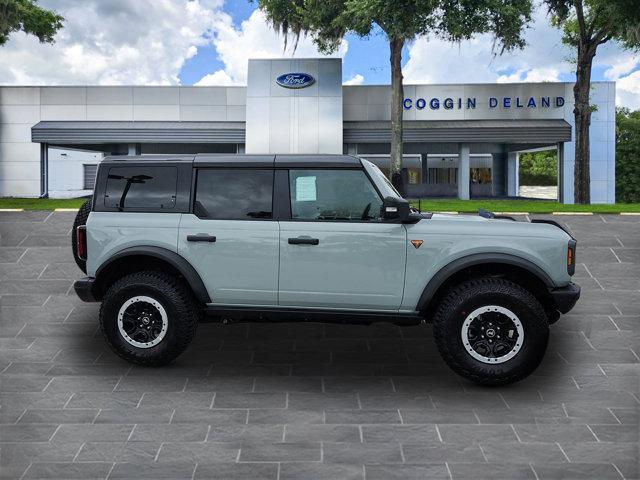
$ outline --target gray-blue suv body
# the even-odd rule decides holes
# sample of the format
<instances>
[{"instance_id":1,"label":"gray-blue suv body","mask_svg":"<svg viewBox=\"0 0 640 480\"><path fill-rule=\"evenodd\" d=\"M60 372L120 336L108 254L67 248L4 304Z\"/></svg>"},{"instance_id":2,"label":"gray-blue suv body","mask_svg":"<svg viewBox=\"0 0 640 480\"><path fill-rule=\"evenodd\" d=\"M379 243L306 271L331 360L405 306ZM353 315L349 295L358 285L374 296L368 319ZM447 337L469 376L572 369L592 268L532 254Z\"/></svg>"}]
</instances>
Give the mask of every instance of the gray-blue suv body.
<instances>
[{"instance_id":1,"label":"gray-blue suv body","mask_svg":"<svg viewBox=\"0 0 640 480\"><path fill-rule=\"evenodd\" d=\"M574 307L581 289L570 281L575 269L576 241L564 228L552 221L523 222L481 211L477 217L414 212L375 164L349 155L192 155L188 156L107 157L99 166L92 200L79 210L73 230L73 248L77 263L88 275L75 283L75 291L84 301L101 301L100 324L110 346L123 358L142 365L163 365L173 360L188 346L201 319L225 320L358 322L389 321L398 324L432 323L437 347L452 369L466 378L485 384L506 384L523 378L536 368L545 354L550 324Z\"/></svg>"}]
</instances>

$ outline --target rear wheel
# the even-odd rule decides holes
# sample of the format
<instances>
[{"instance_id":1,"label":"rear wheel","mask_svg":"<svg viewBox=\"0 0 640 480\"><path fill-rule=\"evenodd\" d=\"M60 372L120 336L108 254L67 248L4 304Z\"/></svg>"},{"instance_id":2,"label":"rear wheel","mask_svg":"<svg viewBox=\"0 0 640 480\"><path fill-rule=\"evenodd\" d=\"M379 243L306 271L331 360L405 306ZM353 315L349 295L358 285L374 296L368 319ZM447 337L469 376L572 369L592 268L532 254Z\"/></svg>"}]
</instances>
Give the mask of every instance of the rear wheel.
<instances>
[{"instance_id":1,"label":"rear wheel","mask_svg":"<svg viewBox=\"0 0 640 480\"><path fill-rule=\"evenodd\" d=\"M151 366L156 366L168 364L184 351L194 336L199 318L199 309L189 289L178 279L165 273L149 271L130 274L115 282L108 290L103 299L100 312L100 322L102 330L111 348L121 357L133 363Z\"/></svg>"},{"instance_id":2,"label":"rear wheel","mask_svg":"<svg viewBox=\"0 0 640 480\"><path fill-rule=\"evenodd\" d=\"M548 322L543 307L532 294L515 283L503 279L487 278L467 281L451 289L440 304L434 319L434 336L438 347L445 361L455 372L468 379L481 384L496 385L512 383L524 378L536 369L544 356L548 340Z\"/></svg>"},{"instance_id":3,"label":"rear wheel","mask_svg":"<svg viewBox=\"0 0 640 480\"><path fill-rule=\"evenodd\" d=\"M72 248L74 259L80 269L86 274L86 260L82 259L78 257L77 246L77 227L80 226L85 225L91 210L91 201L89 200L82 204L77 213L73 225L71 234Z\"/></svg>"}]
</instances>

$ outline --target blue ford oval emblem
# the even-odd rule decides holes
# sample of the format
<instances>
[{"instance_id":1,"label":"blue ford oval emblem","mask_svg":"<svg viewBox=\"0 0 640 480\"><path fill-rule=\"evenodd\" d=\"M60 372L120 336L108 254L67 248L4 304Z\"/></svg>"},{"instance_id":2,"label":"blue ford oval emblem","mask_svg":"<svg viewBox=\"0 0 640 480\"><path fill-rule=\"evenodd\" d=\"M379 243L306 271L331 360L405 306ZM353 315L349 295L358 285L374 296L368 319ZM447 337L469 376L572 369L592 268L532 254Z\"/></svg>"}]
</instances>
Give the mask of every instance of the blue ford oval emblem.
<instances>
[{"instance_id":1,"label":"blue ford oval emblem","mask_svg":"<svg viewBox=\"0 0 640 480\"><path fill-rule=\"evenodd\" d=\"M294 88L294 89L307 87L315 83L315 79L311 75L304 73L287 73L277 77L276 82L279 85L286 88Z\"/></svg>"}]
</instances>

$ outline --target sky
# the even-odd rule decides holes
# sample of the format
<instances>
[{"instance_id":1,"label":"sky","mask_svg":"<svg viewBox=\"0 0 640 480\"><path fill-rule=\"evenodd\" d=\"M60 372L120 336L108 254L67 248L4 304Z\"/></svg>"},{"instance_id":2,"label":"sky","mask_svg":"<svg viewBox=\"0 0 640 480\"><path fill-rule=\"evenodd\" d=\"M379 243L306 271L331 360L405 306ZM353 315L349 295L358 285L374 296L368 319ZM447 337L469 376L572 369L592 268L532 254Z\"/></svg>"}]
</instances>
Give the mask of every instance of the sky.
<instances>
[{"instance_id":1,"label":"sky","mask_svg":"<svg viewBox=\"0 0 640 480\"><path fill-rule=\"evenodd\" d=\"M294 52L292 48L284 49L284 39L267 24L255 1L240 0L39 0L42 6L56 10L65 17L65 28L58 33L55 45L41 44L35 38L17 32L4 47L0 47L0 85L246 85L247 58L312 57L320 55L310 39L302 38ZM403 55L403 71L406 83L452 83L573 81L572 51L562 44L560 31L550 26L544 7L537 6L532 23L525 33L527 47L499 56L492 54L492 36L482 35L456 45L434 38L419 37L404 48ZM333 56L343 58L343 83L348 84L390 84L389 49L383 33L377 30L367 39L348 34ZM617 105L640 110L640 54L624 50L613 42L600 47L594 63L593 80L616 80Z\"/></svg>"}]
</instances>

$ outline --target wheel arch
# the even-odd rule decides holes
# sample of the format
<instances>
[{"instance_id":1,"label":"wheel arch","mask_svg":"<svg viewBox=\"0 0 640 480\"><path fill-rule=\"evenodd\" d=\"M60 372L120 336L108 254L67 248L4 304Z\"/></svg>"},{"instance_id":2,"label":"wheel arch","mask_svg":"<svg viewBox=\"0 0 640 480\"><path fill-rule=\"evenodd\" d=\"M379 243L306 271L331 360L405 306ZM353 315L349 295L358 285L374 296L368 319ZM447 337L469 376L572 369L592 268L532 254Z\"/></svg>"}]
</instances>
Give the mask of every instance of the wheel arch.
<instances>
[{"instance_id":1,"label":"wheel arch","mask_svg":"<svg viewBox=\"0 0 640 480\"><path fill-rule=\"evenodd\" d=\"M554 283L550 276L539 266L528 260L514 255L499 253L488 254L478 253L459 258L441 268L431 279L424 288L417 305L416 310L422 312L427 319L431 318L439 301L450 287L469 279L484 276L490 276L507 278L529 290L540 301L547 311L548 315L553 314L554 306L549 290L554 287Z\"/></svg>"},{"instance_id":2,"label":"wheel arch","mask_svg":"<svg viewBox=\"0 0 640 480\"><path fill-rule=\"evenodd\" d=\"M127 248L118 252L101 265L96 270L93 292L95 298L99 300L114 281L126 274L144 270L156 270L174 274L185 279L197 300L202 303L211 303L210 297L202 279L196 270L185 258L170 250L155 246L138 246Z\"/></svg>"}]
</instances>

